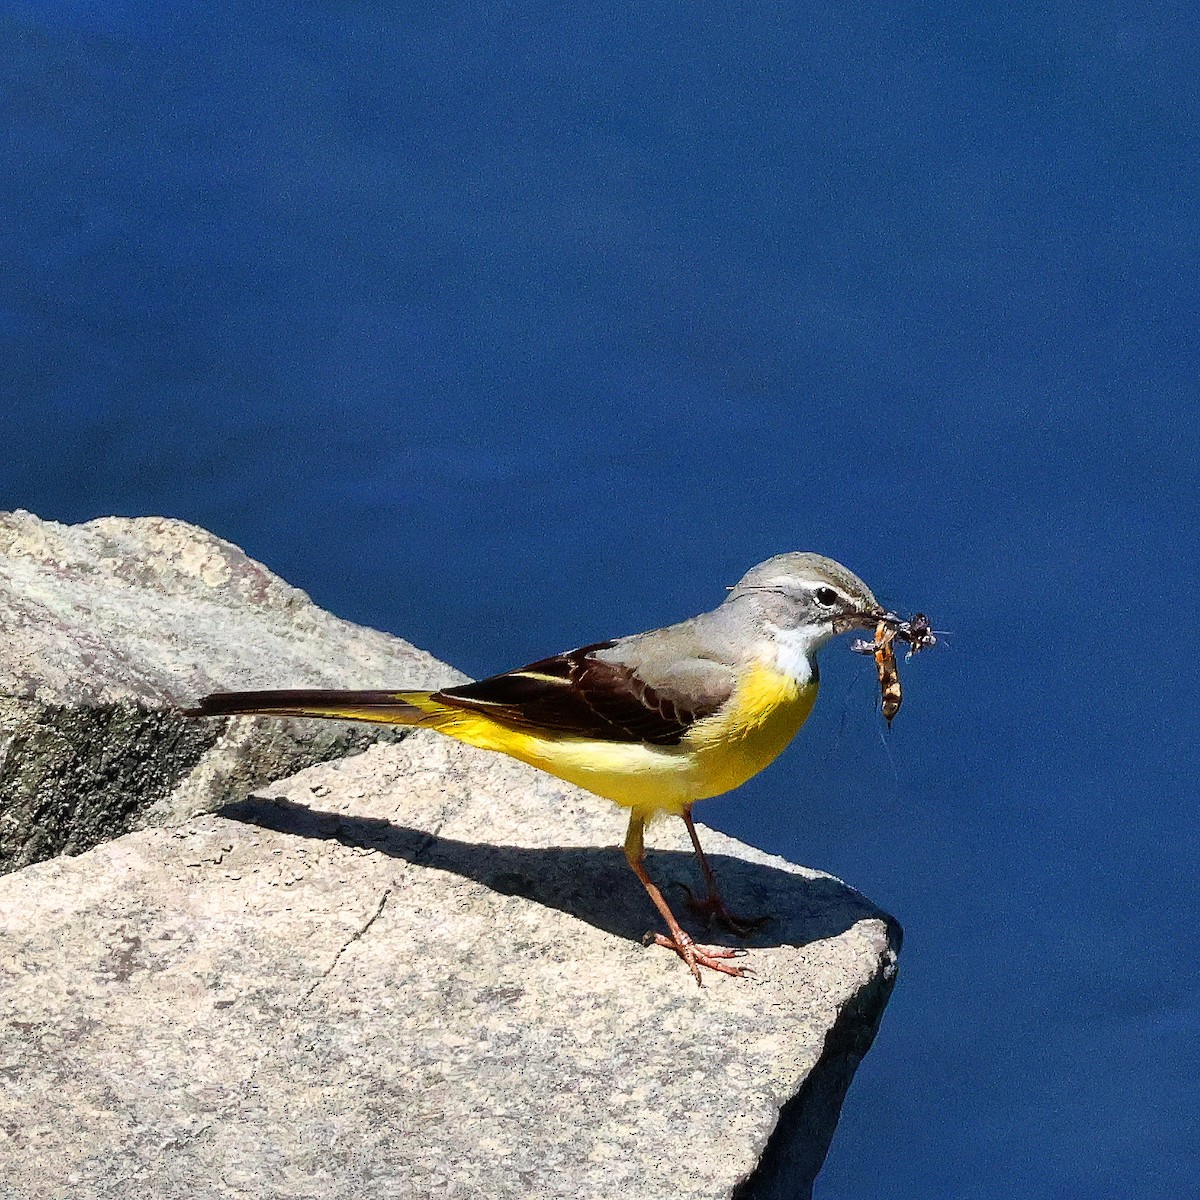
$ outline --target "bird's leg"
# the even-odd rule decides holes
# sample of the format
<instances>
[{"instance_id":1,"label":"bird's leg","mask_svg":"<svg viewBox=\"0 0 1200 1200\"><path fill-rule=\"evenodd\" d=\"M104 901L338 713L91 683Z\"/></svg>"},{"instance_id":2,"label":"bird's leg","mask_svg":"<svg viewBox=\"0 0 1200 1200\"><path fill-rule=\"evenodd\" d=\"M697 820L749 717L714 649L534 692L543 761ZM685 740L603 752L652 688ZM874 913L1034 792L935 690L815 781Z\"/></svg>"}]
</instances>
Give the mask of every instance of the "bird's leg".
<instances>
[{"instance_id":1,"label":"bird's leg","mask_svg":"<svg viewBox=\"0 0 1200 1200\"><path fill-rule=\"evenodd\" d=\"M726 974L740 977L744 975L744 969L724 961L736 956L737 952L731 949L699 947L683 929L675 917L660 890L650 877L644 865L644 818L635 812L631 816L624 848L627 860L670 930L670 937L660 934L654 934L654 942L675 951L685 963L699 985L703 985L699 967L703 966Z\"/></svg>"},{"instance_id":2,"label":"bird's leg","mask_svg":"<svg viewBox=\"0 0 1200 1200\"><path fill-rule=\"evenodd\" d=\"M714 919L735 933L744 936L763 926L771 919L767 916L754 918L741 917L730 912L720 894L714 873L701 846L696 828L689 808L685 808L681 814L688 831L706 886L706 897L702 900L696 898L688 888L690 907L708 919Z\"/></svg>"}]
</instances>

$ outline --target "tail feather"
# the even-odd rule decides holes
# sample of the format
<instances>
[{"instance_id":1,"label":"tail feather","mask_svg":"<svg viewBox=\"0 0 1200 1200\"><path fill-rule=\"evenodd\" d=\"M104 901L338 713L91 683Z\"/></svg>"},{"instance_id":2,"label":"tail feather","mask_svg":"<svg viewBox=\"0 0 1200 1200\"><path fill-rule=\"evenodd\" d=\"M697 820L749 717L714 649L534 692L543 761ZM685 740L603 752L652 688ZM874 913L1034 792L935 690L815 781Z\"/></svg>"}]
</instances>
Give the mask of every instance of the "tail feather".
<instances>
[{"instance_id":1,"label":"tail feather","mask_svg":"<svg viewBox=\"0 0 1200 1200\"><path fill-rule=\"evenodd\" d=\"M294 689L238 692L218 692L203 697L194 708L184 710L184 716L207 717L255 714L363 721L388 724L411 725L425 724L433 714L428 692L358 691L323 689Z\"/></svg>"}]
</instances>

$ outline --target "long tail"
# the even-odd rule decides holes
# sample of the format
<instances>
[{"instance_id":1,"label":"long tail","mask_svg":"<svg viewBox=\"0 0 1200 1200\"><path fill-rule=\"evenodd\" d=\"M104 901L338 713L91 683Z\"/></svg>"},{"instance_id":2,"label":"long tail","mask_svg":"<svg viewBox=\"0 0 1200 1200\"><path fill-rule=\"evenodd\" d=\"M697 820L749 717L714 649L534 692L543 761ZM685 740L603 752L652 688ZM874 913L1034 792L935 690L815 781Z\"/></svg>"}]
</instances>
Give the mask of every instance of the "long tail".
<instances>
[{"instance_id":1,"label":"long tail","mask_svg":"<svg viewBox=\"0 0 1200 1200\"><path fill-rule=\"evenodd\" d=\"M215 692L202 698L194 708L183 710L186 716L201 717L254 714L264 714L362 721L387 724L410 725L432 724L443 707L432 699L429 691L352 691L321 689Z\"/></svg>"}]
</instances>

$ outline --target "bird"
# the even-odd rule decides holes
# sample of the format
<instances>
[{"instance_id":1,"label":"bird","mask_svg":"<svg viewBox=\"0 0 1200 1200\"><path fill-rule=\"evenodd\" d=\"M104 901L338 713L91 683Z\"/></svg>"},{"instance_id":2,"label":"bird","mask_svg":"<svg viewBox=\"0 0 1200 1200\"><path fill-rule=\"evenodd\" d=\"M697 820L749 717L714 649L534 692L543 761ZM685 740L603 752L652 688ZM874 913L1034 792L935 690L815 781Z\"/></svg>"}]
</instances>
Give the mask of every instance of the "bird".
<instances>
[{"instance_id":1,"label":"bird","mask_svg":"<svg viewBox=\"0 0 1200 1200\"><path fill-rule=\"evenodd\" d=\"M684 821L705 883L705 898L688 895L697 911L743 936L765 921L741 918L727 908L691 817L695 802L733 790L769 765L791 741L811 712L819 690L818 651L835 636L852 630L902 624L899 617L882 607L862 580L835 560L808 551L779 554L751 568L713 610L662 628L585 645L478 681L432 691L302 689L218 692L206 696L186 713L194 718L259 714L371 722L427 728L467 744L511 756L630 810L623 853L668 928L646 938L676 953L699 984L704 985L701 968L740 978L747 971L735 949L699 945L684 929L645 866L644 833L649 820L666 814Z\"/></svg>"}]
</instances>

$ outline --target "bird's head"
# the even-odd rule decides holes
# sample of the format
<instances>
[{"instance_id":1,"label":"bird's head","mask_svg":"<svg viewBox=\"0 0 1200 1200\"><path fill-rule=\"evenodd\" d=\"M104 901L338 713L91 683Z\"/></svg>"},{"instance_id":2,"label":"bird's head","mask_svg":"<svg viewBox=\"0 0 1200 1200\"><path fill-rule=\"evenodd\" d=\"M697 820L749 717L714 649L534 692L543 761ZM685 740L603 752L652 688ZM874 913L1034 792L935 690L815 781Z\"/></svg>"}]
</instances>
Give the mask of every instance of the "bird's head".
<instances>
[{"instance_id":1,"label":"bird's head","mask_svg":"<svg viewBox=\"0 0 1200 1200\"><path fill-rule=\"evenodd\" d=\"M752 568L730 591L726 605L751 606L766 632L785 637L789 643L811 655L833 636L857 629L873 629L881 619L897 618L881 606L865 583L841 564L817 554L796 552L776 556Z\"/></svg>"}]
</instances>

